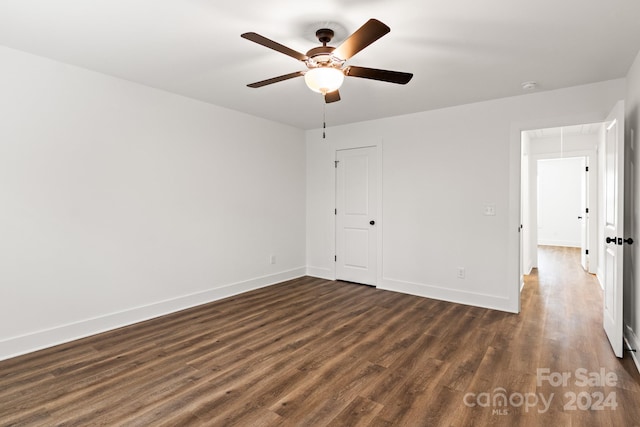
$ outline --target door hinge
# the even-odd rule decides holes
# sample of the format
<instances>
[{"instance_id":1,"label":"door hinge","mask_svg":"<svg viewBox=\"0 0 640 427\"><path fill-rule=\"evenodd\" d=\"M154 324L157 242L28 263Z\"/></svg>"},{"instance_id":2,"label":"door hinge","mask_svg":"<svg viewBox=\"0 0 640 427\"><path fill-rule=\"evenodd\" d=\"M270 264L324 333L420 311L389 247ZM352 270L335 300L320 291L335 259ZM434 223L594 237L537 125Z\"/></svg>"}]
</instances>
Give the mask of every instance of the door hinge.
<instances>
[{"instance_id":1,"label":"door hinge","mask_svg":"<svg viewBox=\"0 0 640 427\"><path fill-rule=\"evenodd\" d=\"M588 213L589 213L589 208L586 208L585 212Z\"/></svg>"},{"instance_id":2,"label":"door hinge","mask_svg":"<svg viewBox=\"0 0 640 427\"><path fill-rule=\"evenodd\" d=\"M587 255L589 255L589 251L587 248L585 251L586 256Z\"/></svg>"},{"instance_id":3,"label":"door hinge","mask_svg":"<svg viewBox=\"0 0 640 427\"><path fill-rule=\"evenodd\" d=\"M337 168L338 166L339 161L337 160L335 160L334 163L334 167Z\"/></svg>"},{"instance_id":4,"label":"door hinge","mask_svg":"<svg viewBox=\"0 0 640 427\"><path fill-rule=\"evenodd\" d=\"M338 208L334 209L334 215L337 215L337 209Z\"/></svg>"},{"instance_id":5,"label":"door hinge","mask_svg":"<svg viewBox=\"0 0 640 427\"><path fill-rule=\"evenodd\" d=\"M586 173L587 172L589 172L589 168L587 165L585 168Z\"/></svg>"},{"instance_id":6,"label":"door hinge","mask_svg":"<svg viewBox=\"0 0 640 427\"><path fill-rule=\"evenodd\" d=\"M337 255L334 255L334 262L337 262Z\"/></svg>"}]
</instances>

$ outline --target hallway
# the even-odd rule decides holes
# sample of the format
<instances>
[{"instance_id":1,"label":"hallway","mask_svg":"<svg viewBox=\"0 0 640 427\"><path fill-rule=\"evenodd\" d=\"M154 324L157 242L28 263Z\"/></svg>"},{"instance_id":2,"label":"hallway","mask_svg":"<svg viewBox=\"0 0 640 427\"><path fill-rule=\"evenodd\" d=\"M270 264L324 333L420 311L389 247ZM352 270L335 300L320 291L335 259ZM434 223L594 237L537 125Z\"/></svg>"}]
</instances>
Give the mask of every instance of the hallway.
<instances>
[{"instance_id":1,"label":"hallway","mask_svg":"<svg viewBox=\"0 0 640 427\"><path fill-rule=\"evenodd\" d=\"M627 351L623 360L615 358L602 326L602 290L595 275L587 274L580 264L580 252L578 248L539 246L539 268L526 277L522 297L523 334L529 335L539 354L528 359L539 368L548 368L550 372L571 373L566 386L552 387L546 380L542 387L537 387L537 392L549 393L556 392L556 410L563 411L560 402L567 405L573 396L582 394L583 404L587 401L586 391L594 402L595 393L603 392L605 399L610 392L615 392L618 406L614 411L607 407L599 411L588 411L577 409L572 413L565 410L558 414L559 419L567 418L566 423L554 425L640 425L640 375ZM616 373L617 387L580 387L581 383L576 376L576 370L581 368L590 373L599 372ZM564 393L569 393L565 399Z\"/></svg>"}]
</instances>

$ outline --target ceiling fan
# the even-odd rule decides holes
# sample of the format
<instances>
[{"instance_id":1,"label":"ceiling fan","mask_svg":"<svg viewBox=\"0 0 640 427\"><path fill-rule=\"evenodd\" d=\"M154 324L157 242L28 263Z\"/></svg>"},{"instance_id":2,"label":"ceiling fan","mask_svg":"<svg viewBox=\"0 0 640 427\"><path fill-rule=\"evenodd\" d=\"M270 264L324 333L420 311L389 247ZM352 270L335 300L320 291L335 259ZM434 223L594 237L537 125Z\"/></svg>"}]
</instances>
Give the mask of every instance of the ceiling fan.
<instances>
[{"instance_id":1,"label":"ceiling fan","mask_svg":"<svg viewBox=\"0 0 640 427\"><path fill-rule=\"evenodd\" d=\"M323 28L316 31L316 36L323 45L310 49L305 55L253 32L243 33L241 37L289 56L303 62L309 70L295 72L246 85L252 88L257 88L304 75L306 84L311 90L323 94L326 103L340 101L339 89L345 76L363 78L401 84L407 84L414 74L394 71L354 66L345 66L346 61L365 48L386 34L390 32L390 27L375 19L371 19L347 38L341 45L336 48L327 45L334 36L334 30Z\"/></svg>"}]
</instances>

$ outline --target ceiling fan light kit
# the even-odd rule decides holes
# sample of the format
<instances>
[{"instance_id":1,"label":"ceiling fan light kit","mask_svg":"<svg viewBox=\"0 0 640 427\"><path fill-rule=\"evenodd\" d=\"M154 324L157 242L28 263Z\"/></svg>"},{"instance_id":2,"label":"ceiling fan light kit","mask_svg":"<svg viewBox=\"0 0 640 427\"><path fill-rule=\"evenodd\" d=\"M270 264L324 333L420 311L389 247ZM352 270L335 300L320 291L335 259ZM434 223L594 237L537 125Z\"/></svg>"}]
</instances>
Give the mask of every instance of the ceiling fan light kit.
<instances>
[{"instance_id":1,"label":"ceiling fan light kit","mask_svg":"<svg viewBox=\"0 0 640 427\"><path fill-rule=\"evenodd\" d=\"M328 93L339 89L344 80L344 73L335 68L329 67L319 67L317 68L313 68L305 73L305 82L312 91L325 95Z\"/></svg>"},{"instance_id":2,"label":"ceiling fan light kit","mask_svg":"<svg viewBox=\"0 0 640 427\"><path fill-rule=\"evenodd\" d=\"M327 28L321 28L316 31L316 36L323 45L310 49L307 53L303 54L253 32L241 34L241 37L279 52L292 57L304 63L308 70L295 72L246 85L253 89L304 75L307 86L313 91L323 95L326 103L340 101L340 95L338 90L341 86L345 76L364 78L399 84L407 84L411 79L413 74L394 71L352 66L344 67L346 61L365 48L389 32L390 28L376 19L371 19L347 38L339 47L335 48L327 45L334 36L334 31Z\"/></svg>"}]
</instances>

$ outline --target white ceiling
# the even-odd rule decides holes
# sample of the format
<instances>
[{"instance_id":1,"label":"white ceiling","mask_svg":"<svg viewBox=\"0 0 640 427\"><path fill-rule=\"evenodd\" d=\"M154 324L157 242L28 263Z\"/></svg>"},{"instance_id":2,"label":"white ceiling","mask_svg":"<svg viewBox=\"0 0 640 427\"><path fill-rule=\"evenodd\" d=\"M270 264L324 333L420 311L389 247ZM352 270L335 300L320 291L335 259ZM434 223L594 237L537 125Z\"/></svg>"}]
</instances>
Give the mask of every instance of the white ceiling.
<instances>
[{"instance_id":1,"label":"white ceiling","mask_svg":"<svg viewBox=\"0 0 640 427\"><path fill-rule=\"evenodd\" d=\"M542 139L554 137L581 135L590 135L597 134L601 129L604 123L591 123L587 124L581 124L577 125L560 127L539 129L524 132L532 139Z\"/></svg>"},{"instance_id":2,"label":"white ceiling","mask_svg":"<svg viewBox=\"0 0 640 427\"><path fill-rule=\"evenodd\" d=\"M262 0L224 1L218 0L0 0L0 44L304 129L321 127L324 102L321 96L307 89L301 77L257 89L247 88L245 84L304 69L302 62L240 38L241 33L253 31L303 53L318 43L313 34L325 22L338 22L350 34L370 18L377 18L391 27L391 32L352 58L347 64L415 73L412 81L406 86L348 77L341 89L342 101L325 106L327 121L330 126L522 94L521 82L536 80L541 91L624 77L640 48L640 0L341 0L306 1Z\"/></svg>"}]
</instances>

